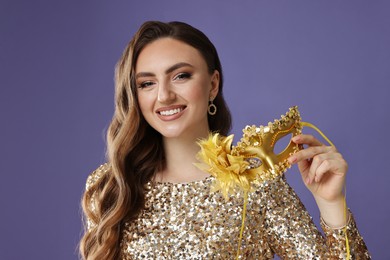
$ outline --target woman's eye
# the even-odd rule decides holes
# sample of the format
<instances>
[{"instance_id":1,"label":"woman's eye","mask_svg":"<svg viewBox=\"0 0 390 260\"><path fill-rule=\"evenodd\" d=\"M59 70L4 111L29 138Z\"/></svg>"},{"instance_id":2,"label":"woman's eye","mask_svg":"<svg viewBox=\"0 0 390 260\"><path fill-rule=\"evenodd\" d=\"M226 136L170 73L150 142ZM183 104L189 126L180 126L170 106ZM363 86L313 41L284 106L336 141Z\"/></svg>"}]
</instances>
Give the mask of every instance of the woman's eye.
<instances>
[{"instance_id":1,"label":"woman's eye","mask_svg":"<svg viewBox=\"0 0 390 260\"><path fill-rule=\"evenodd\" d=\"M187 79L191 77L191 74L189 73L180 73L173 79L176 80L180 80Z\"/></svg>"},{"instance_id":2,"label":"woman's eye","mask_svg":"<svg viewBox=\"0 0 390 260\"><path fill-rule=\"evenodd\" d=\"M140 89L148 87L154 84L154 83L150 81L145 81L147 82L141 82L143 83L139 84L139 88L142 88Z\"/></svg>"}]
</instances>

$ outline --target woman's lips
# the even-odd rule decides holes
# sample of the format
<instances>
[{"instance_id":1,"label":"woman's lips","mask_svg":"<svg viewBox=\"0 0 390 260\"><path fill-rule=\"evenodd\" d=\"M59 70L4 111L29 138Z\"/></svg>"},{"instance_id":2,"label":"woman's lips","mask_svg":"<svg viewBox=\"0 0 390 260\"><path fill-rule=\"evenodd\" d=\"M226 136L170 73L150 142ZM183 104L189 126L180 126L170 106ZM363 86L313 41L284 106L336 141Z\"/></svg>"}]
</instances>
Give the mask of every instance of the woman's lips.
<instances>
[{"instance_id":1,"label":"woman's lips","mask_svg":"<svg viewBox=\"0 0 390 260\"><path fill-rule=\"evenodd\" d=\"M183 114L181 113L185 110L186 106L170 106L172 107L161 108L156 111L156 112L161 119L165 121L168 121L173 120L178 118Z\"/></svg>"},{"instance_id":2,"label":"woman's lips","mask_svg":"<svg viewBox=\"0 0 390 260\"><path fill-rule=\"evenodd\" d=\"M182 111L184 109L180 108L175 108L177 109L174 109L162 111L158 112L160 113L160 115L168 116L176 114Z\"/></svg>"}]
</instances>

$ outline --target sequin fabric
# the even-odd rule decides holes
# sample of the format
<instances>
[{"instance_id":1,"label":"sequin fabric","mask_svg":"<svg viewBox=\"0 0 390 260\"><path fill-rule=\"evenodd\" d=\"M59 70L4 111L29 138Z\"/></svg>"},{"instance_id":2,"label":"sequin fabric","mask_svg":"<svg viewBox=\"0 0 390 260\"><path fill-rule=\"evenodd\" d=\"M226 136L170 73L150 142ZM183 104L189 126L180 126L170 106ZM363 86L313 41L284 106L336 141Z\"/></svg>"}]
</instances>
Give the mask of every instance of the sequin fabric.
<instances>
[{"instance_id":1,"label":"sequin fabric","mask_svg":"<svg viewBox=\"0 0 390 260\"><path fill-rule=\"evenodd\" d=\"M241 224L243 204L243 196L237 193L226 201L221 193L210 193L210 187L214 177L209 177L204 180L181 184L148 182L145 208L136 221L124 225L121 243L121 259L236 259L238 240ZM340 229L331 229L321 220L321 225L326 235L325 237L319 232L303 205L283 176L270 181L266 181L257 185L256 190L249 194L245 227L239 259L272 259L276 253L283 259L346 259L344 230ZM347 229L351 252L351 259L371 259L364 242L358 231L352 214L350 214ZM103 165L88 178L87 189L103 174L107 174L107 165ZM94 228L95 224L90 222L89 227ZM92 198L92 205L97 202Z\"/></svg>"}]
</instances>

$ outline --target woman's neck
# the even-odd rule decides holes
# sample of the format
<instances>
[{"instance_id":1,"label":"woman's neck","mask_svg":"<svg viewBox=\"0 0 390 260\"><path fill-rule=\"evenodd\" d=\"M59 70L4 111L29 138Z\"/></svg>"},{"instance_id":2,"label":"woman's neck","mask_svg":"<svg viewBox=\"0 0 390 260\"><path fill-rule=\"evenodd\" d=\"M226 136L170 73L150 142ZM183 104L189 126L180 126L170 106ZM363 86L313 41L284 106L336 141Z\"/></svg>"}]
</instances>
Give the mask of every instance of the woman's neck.
<instances>
[{"instance_id":1,"label":"woman's neck","mask_svg":"<svg viewBox=\"0 0 390 260\"><path fill-rule=\"evenodd\" d=\"M209 174L202 171L197 168L194 163L198 162L195 155L199 152L200 148L197 143L198 139L202 137L204 138L206 137L208 133L200 135L201 137L185 138L163 138L164 149L166 161L166 165L165 169L157 174L157 181L163 182L182 183L191 182L199 180L206 178Z\"/></svg>"}]
</instances>

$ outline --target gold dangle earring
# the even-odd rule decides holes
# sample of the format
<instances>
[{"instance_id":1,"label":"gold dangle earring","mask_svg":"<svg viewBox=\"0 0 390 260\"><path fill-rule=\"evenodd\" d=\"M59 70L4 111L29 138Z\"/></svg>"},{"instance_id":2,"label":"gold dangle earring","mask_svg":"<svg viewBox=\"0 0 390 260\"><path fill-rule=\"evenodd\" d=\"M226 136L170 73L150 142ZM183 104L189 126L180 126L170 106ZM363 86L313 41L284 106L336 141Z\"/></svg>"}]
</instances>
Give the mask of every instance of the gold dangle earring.
<instances>
[{"instance_id":1,"label":"gold dangle earring","mask_svg":"<svg viewBox=\"0 0 390 260\"><path fill-rule=\"evenodd\" d=\"M216 106L213 102L213 99L210 99L210 103L208 107L208 114L211 115L215 115L217 111L217 107Z\"/></svg>"}]
</instances>

